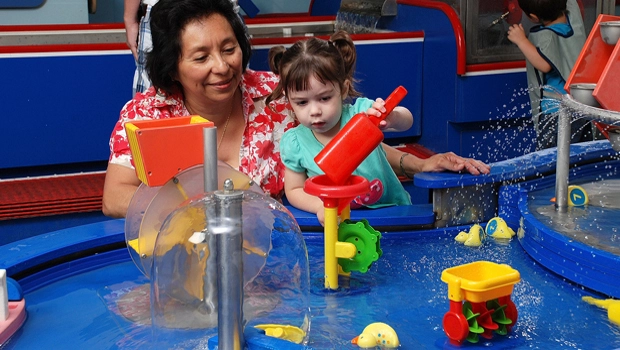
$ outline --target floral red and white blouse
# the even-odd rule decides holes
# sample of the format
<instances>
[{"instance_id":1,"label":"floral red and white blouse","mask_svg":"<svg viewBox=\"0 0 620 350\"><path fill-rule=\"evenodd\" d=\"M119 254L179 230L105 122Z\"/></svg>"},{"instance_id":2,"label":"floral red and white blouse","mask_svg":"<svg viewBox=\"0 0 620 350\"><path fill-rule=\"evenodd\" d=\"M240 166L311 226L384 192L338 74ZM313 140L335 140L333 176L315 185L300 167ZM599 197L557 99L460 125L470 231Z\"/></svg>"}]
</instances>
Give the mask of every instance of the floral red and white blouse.
<instances>
[{"instance_id":1,"label":"floral red and white blouse","mask_svg":"<svg viewBox=\"0 0 620 350\"><path fill-rule=\"evenodd\" d=\"M289 103L284 98L271 102L272 109L266 107L265 100L279 82L278 76L270 72L259 72L247 69L243 76L240 86L243 98L243 110L246 121L246 125L239 154L239 171L249 176L268 194L275 198L280 198L284 191L284 175L285 169L280 156L280 141L285 131L297 125ZM115 126L110 139L110 163L134 168L132 157L124 126L127 121L171 118L191 115L186 108L181 94L167 95L162 91L152 87L143 93L139 93L122 108L119 120Z\"/></svg>"}]
</instances>

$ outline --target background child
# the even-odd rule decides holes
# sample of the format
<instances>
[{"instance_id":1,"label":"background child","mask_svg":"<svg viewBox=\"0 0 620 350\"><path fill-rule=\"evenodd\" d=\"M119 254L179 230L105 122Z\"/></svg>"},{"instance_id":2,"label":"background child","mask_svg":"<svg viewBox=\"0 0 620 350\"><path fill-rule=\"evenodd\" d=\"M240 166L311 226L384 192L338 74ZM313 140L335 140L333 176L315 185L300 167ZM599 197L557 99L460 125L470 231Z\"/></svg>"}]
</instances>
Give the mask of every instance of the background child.
<instances>
[{"instance_id":1,"label":"background child","mask_svg":"<svg viewBox=\"0 0 620 350\"><path fill-rule=\"evenodd\" d=\"M354 81L353 77L356 55L354 43L346 32L340 31L331 36L329 41L313 38L298 42L288 49L281 46L272 48L269 53L270 66L273 72L280 75L280 82L267 101L276 100L284 95L290 103L300 125L287 131L283 136L280 146L282 160L286 167L284 184L287 199L296 208L317 214L319 221L323 224L324 215L323 202L317 197L307 194L303 189L306 178L324 173L314 161L315 157L353 116L363 111L370 115L380 116L385 111L384 100L380 98L374 101L366 98L358 97L353 105L346 103L349 99L360 95L353 86ZM354 173L367 178L371 185L371 193L355 199L352 207L366 206L373 207L411 204L410 196L405 190L389 164L382 146L378 146L360 165ZM399 106L394 109L380 125L380 128L396 131L402 131L411 127L414 118L408 109Z\"/></svg>"},{"instance_id":2,"label":"background child","mask_svg":"<svg viewBox=\"0 0 620 350\"><path fill-rule=\"evenodd\" d=\"M521 23L513 25L508 29L508 38L511 42L515 43L525 56L527 64L527 77L530 88L530 98L535 127L537 134L537 150L557 146L557 120L560 94L565 94L564 85L583 47L586 37L582 16L576 0L519 0L519 5L528 18L537 25L531 28L527 38ZM593 139L591 125L588 121L581 119L571 121L571 142L589 141Z\"/></svg>"}]
</instances>

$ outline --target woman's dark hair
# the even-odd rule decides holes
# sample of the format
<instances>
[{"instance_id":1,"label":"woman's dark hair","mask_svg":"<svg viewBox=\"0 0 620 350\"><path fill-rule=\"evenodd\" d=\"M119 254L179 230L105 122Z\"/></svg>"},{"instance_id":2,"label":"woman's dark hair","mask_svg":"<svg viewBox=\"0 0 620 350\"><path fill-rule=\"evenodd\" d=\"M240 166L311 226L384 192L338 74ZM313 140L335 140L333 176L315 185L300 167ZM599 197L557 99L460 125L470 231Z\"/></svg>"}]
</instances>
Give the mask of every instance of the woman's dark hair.
<instances>
[{"instance_id":1,"label":"woman's dark hair","mask_svg":"<svg viewBox=\"0 0 620 350\"><path fill-rule=\"evenodd\" d=\"M532 14L537 16L539 20L547 22L555 20L565 13L567 9L567 0L518 0L519 6L526 14L530 15Z\"/></svg>"},{"instance_id":2,"label":"woman's dark hair","mask_svg":"<svg viewBox=\"0 0 620 350\"><path fill-rule=\"evenodd\" d=\"M329 41L314 37L303 41L299 41L286 50L283 46L272 47L269 52L269 62L271 70L275 73L280 75L280 82L267 99L267 103L280 98L288 91L304 91L308 89L310 78L314 77L322 83L333 82L338 84L342 92L348 86L348 96L350 98L362 95L355 90L353 77L356 59L356 51L353 41L345 31L339 31L332 35Z\"/></svg>"},{"instance_id":3,"label":"woman's dark hair","mask_svg":"<svg viewBox=\"0 0 620 350\"><path fill-rule=\"evenodd\" d=\"M245 26L240 16L236 13L231 0L161 0L152 8L150 22L153 46L152 50L147 54L146 69L153 85L169 94L182 91L182 86L172 78L178 74L178 63L181 56L181 34L188 23L205 18L213 14L219 14L226 18L233 30L242 52L242 65L244 72L251 56L251 46Z\"/></svg>"}]
</instances>

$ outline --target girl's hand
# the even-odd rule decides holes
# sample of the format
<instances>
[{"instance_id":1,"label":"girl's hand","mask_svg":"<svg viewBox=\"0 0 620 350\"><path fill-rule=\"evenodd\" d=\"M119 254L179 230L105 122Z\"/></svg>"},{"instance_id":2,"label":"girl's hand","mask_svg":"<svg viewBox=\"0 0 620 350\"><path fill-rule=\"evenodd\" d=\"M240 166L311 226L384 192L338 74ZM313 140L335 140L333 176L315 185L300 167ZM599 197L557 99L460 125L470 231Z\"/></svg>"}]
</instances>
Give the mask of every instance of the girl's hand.
<instances>
[{"instance_id":1,"label":"girl's hand","mask_svg":"<svg viewBox=\"0 0 620 350\"><path fill-rule=\"evenodd\" d=\"M385 103L385 101L381 98L377 98L373 103L373 104L366 112L366 114L372 116L381 117L384 112L386 112ZM383 119L379 124L379 129L385 129L389 127L388 118Z\"/></svg>"},{"instance_id":2,"label":"girl's hand","mask_svg":"<svg viewBox=\"0 0 620 350\"><path fill-rule=\"evenodd\" d=\"M323 207L321 210L317 211L317 218L320 223L324 228L325 224L325 213Z\"/></svg>"}]
</instances>

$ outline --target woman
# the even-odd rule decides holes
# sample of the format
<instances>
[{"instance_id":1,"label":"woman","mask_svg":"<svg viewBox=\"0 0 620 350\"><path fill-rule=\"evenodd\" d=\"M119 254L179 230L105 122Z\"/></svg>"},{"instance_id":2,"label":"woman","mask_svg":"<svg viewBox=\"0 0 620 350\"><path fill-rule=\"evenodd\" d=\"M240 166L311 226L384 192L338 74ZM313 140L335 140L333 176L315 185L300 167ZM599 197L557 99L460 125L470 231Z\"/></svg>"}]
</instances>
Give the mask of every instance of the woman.
<instances>
[{"instance_id":1,"label":"woman","mask_svg":"<svg viewBox=\"0 0 620 350\"><path fill-rule=\"evenodd\" d=\"M123 107L120 118L114 129L110 142L111 154L103 192L103 213L112 217L124 217L132 197L140 182L135 173L124 128L125 123L132 120L168 118L199 115L213 122L217 128L218 147L217 152L218 158L253 179L269 195L279 199L283 193L284 167L280 159L279 144L283 132L296 125L290 107L283 98L272 102L268 109L264 101L278 83L278 77L270 72L256 72L246 68L251 54L251 46L243 24L229 0L160 0L153 8L151 14L152 50L147 57L147 70L153 84L143 95L139 93ZM473 174L488 172L488 166L480 162L459 157L451 153L437 155L425 160L409 156L384 144L389 162L398 174L406 175L421 171L467 170Z\"/></svg>"}]
</instances>

